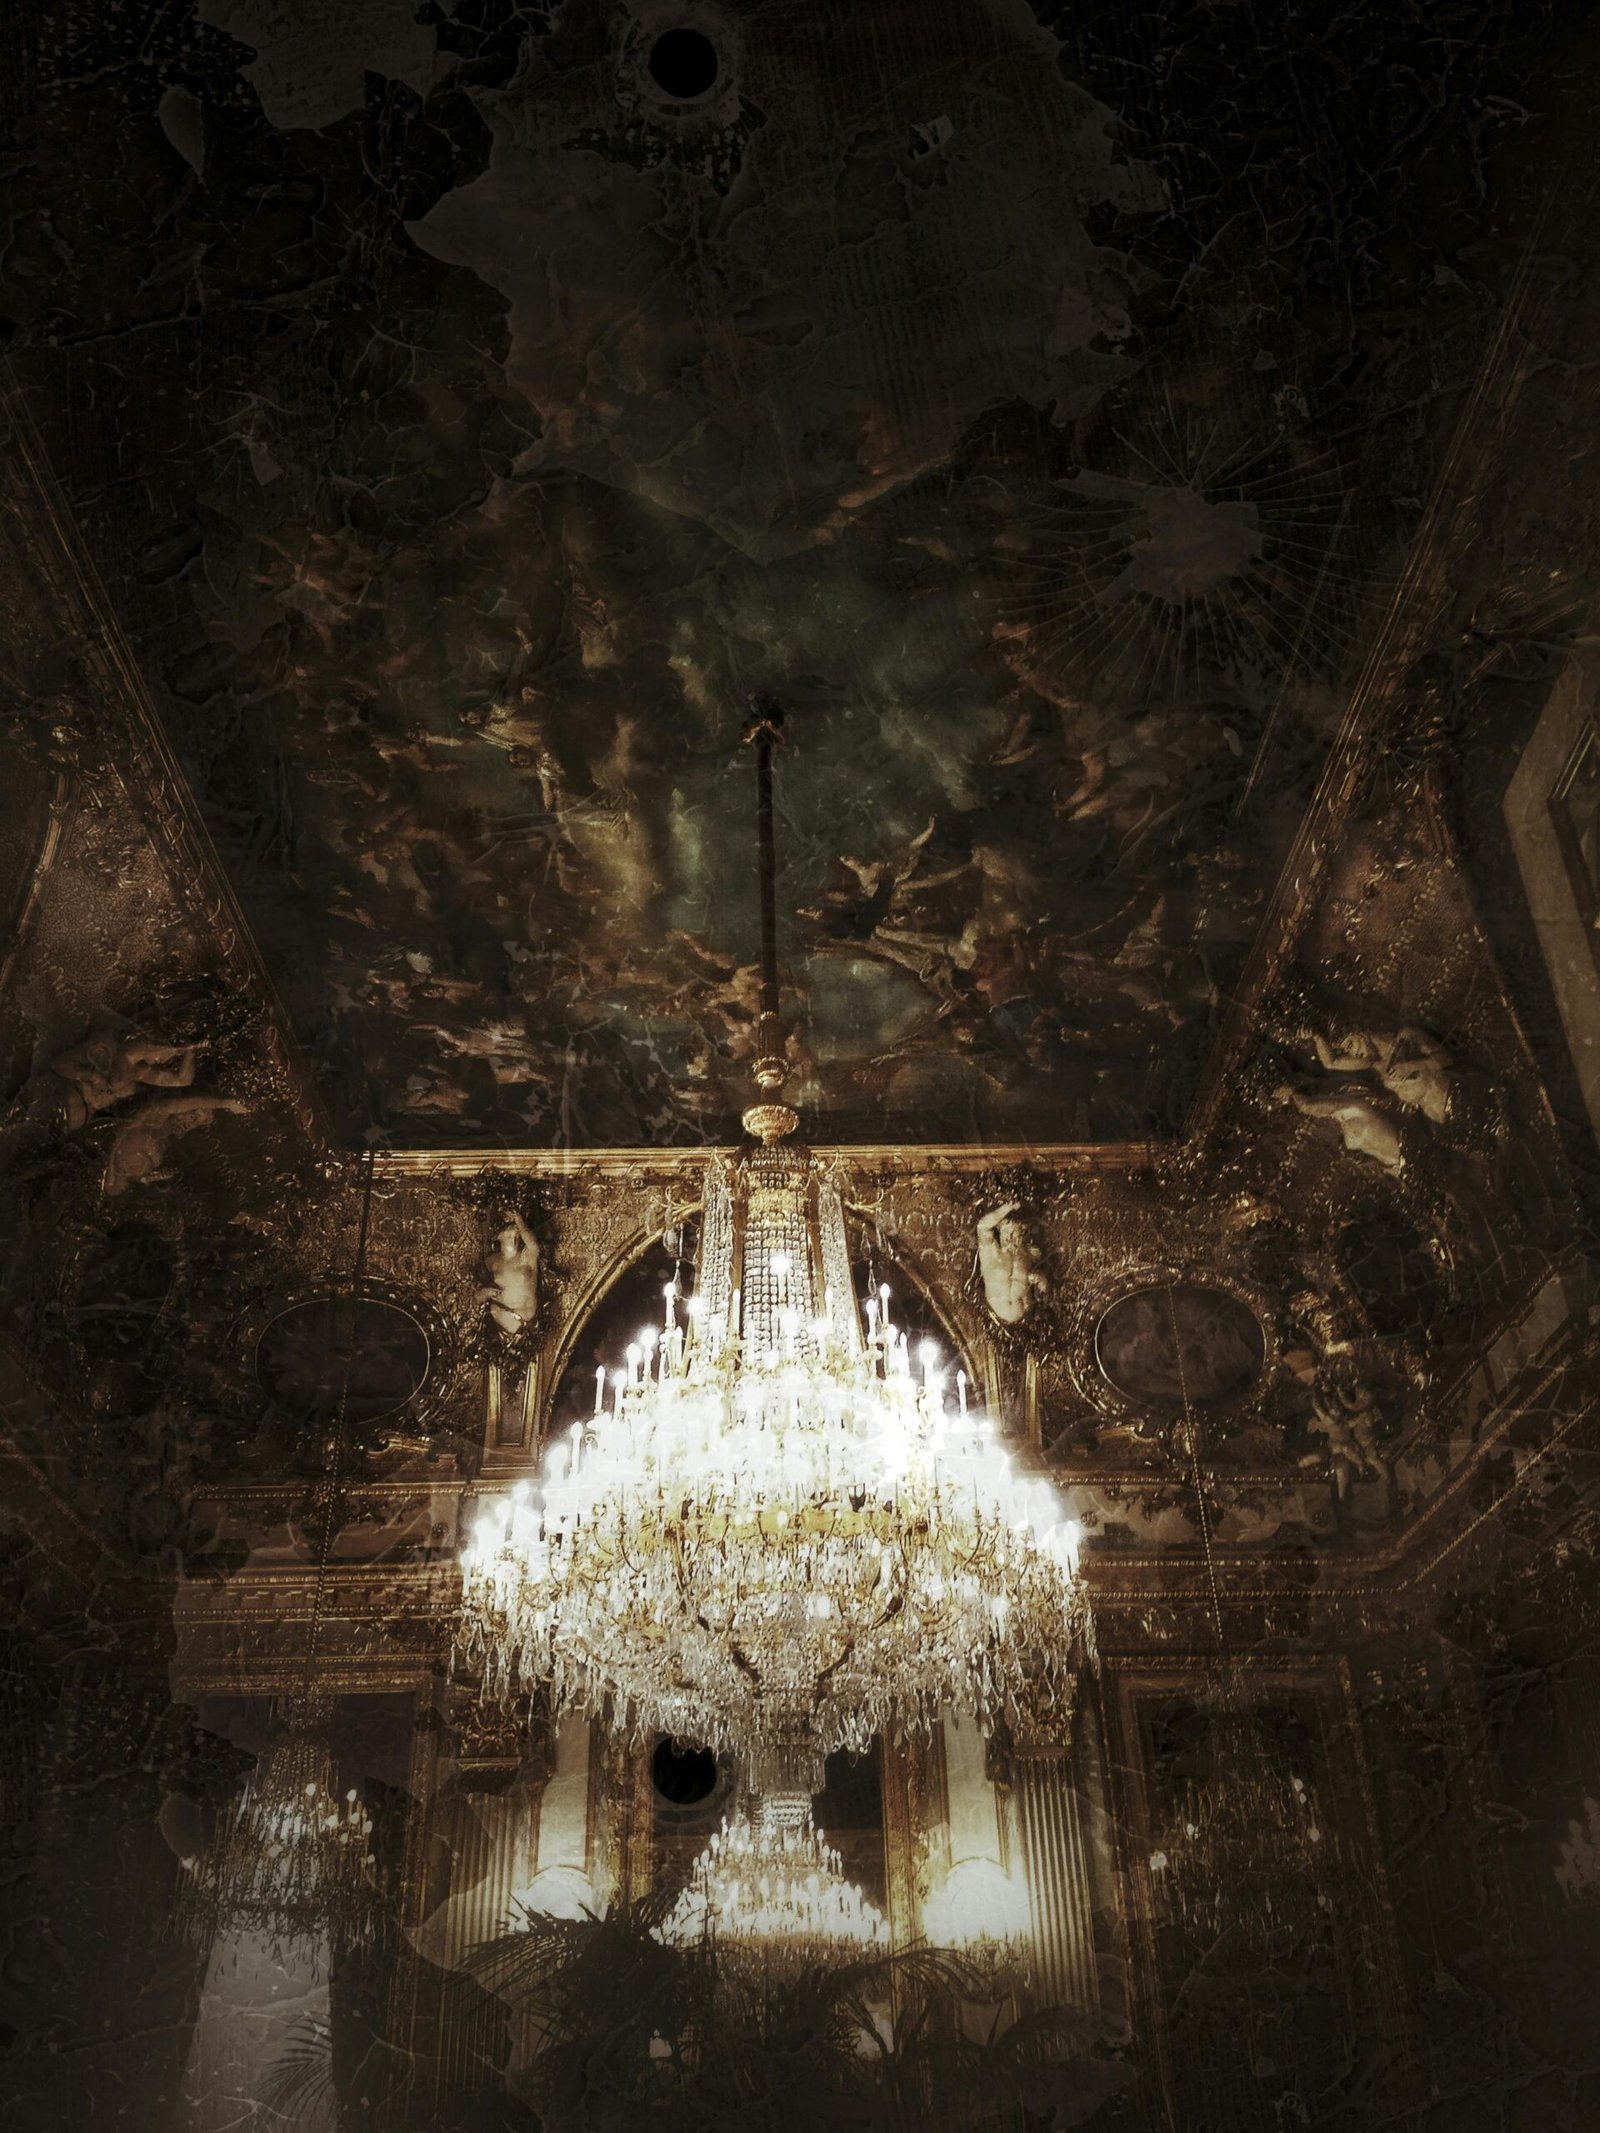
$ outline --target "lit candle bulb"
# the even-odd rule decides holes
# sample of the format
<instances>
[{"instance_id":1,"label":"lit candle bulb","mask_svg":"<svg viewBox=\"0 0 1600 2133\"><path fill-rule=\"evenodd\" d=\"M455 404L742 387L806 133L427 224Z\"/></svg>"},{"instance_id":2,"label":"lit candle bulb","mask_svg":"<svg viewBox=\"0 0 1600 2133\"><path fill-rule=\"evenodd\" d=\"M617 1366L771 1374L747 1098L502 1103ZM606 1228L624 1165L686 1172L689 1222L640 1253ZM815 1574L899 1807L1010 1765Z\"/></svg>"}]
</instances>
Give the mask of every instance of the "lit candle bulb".
<instances>
[{"instance_id":1,"label":"lit candle bulb","mask_svg":"<svg viewBox=\"0 0 1600 2133\"><path fill-rule=\"evenodd\" d=\"M964 1370L957 1370L957 1383L960 1413L964 1419L967 1414L967 1376Z\"/></svg>"},{"instance_id":2,"label":"lit candle bulb","mask_svg":"<svg viewBox=\"0 0 1600 2133\"><path fill-rule=\"evenodd\" d=\"M605 1367L602 1363L596 1370L595 1398L593 1412L597 1417L603 1413L606 1374Z\"/></svg>"},{"instance_id":3,"label":"lit candle bulb","mask_svg":"<svg viewBox=\"0 0 1600 2133\"><path fill-rule=\"evenodd\" d=\"M676 1293L675 1283L669 1283L664 1286L664 1330L670 1331L675 1326L675 1317L674 1308Z\"/></svg>"}]
</instances>

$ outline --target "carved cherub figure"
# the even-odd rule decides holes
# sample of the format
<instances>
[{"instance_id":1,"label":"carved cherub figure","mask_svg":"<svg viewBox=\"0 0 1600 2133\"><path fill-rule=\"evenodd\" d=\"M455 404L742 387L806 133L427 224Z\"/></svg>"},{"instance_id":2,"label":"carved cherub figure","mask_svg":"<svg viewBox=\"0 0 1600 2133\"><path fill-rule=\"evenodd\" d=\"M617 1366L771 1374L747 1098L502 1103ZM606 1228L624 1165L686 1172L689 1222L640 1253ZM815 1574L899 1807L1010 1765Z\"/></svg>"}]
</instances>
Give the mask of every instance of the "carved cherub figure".
<instances>
[{"instance_id":1,"label":"carved cherub figure","mask_svg":"<svg viewBox=\"0 0 1600 2133\"><path fill-rule=\"evenodd\" d=\"M1040 1269L1041 1250L1034 1240L1015 1200L980 1215L976 1224L977 1258L986 1301L995 1318L1006 1324L1020 1324L1036 1299L1048 1292L1048 1281Z\"/></svg>"},{"instance_id":2,"label":"carved cherub figure","mask_svg":"<svg viewBox=\"0 0 1600 2133\"><path fill-rule=\"evenodd\" d=\"M476 1292L477 1301L485 1305L495 1326L507 1337L516 1337L537 1319L539 1252L537 1241L515 1210L506 1210L492 1247L481 1264L487 1280Z\"/></svg>"},{"instance_id":3,"label":"carved cherub figure","mask_svg":"<svg viewBox=\"0 0 1600 2133\"><path fill-rule=\"evenodd\" d=\"M1331 1120L1338 1127L1347 1150L1375 1161L1393 1173L1405 1163L1399 1113L1414 1112L1432 1128L1460 1132L1464 1107L1463 1092L1466 1076L1453 1051L1438 1038L1416 1024L1397 1027L1351 1028L1335 1039L1317 1030L1294 1031L1292 1041L1309 1042L1322 1069L1337 1077L1365 1077L1366 1085L1300 1090L1284 1084L1275 1092L1306 1116Z\"/></svg>"},{"instance_id":4,"label":"carved cherub figure","mask_svg":"<svg viewBox=\"0 0 1600 2133\"><path fill-rule=\"evenodd\" d=\"M1444 1125L1450 1116L1459 1078L1454 1054L1438 1039L1418 1026L1405 1026L1397 1030L1351 1030L1337 1045L1318 1031L1311 1037L1319 1064L1332 1073L1371 1073L1402 1106L1420 1111L1433 1125Z\"/></svg>"},{"instance_id":5,"label":"carved cherub figure","mask_svg":"<svg viewBox=\"0 0 1600 2133\"><path fill-rule=\"evenodd\" d=\"M1382 1417L1377 1394L1353 1351L1325 1355L1312 1385L1312 1413L1306 1427L1327 1440L1327 1454L1333 1463L1336 1491L1341 1498L1347 1493L1351 1477L1376 1478L1387 1471L1378 1440ZM1322 1454L1308 1454L1304 1463L1315 1464Z\"/></svg>"},{"instance_id":6,"label":"carved cherub figure","mask_svg":"<svg viewBox=\"0 0 1600 2133\"><path fill-rule=\"evenodd\" d=\"M7 1137L40 1127L76 1134L112 1113L102 1184L105 1195L116 1198L133 1186L168 1177L167 1161L172 1144L223 1113L243 1114L252 1107L245 1100L194 1091L200 1048L195 1043L167 1044L135 1030L101 1033L59 1051L30 1081L5 1124ZM150 1092L167 1090L183 1092L164 1097Z\"/></svg>"}]
</instances>

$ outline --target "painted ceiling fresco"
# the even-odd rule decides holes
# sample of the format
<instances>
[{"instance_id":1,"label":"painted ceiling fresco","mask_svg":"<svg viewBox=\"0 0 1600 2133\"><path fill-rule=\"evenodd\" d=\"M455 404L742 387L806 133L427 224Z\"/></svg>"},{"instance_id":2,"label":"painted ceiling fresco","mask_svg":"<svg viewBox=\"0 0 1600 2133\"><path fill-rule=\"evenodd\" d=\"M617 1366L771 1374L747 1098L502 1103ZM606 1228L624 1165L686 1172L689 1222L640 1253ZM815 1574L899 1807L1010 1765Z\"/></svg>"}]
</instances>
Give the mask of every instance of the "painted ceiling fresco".
<instances>
[{"instance_id":1,"label":"painted ceiling fresco","mask_svg":"<svg viewBox=\"0 0 1600 2133\"><path fill-rule=\"evenodd\" d=\"M340 1131L408 1142L626 1145L727 1139L744 1097L755 1013L752 769L738 742L754 699L782 705L780 923L796 1095L821 1138L1125 1140L1175 1131L1470 386L1509 264L1483 206L1482 170L1518 126L1519 40L1550 39L1544 9L1357 1L1314 35L1276 0L1037 14L1022 0L590 0L563 8L402 0L153 0L52 18L0 263L0 294L45 443Z\"/></svg>"}]
</instances>

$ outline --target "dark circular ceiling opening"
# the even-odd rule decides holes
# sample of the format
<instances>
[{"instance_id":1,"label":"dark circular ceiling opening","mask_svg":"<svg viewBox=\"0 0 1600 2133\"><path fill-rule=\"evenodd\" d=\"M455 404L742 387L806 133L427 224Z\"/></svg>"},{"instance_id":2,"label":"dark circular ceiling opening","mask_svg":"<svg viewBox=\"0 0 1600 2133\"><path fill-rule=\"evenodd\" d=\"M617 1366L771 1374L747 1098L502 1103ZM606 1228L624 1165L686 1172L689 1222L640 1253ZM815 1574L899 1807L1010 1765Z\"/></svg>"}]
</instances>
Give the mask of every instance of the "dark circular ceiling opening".
<instances>
[{"instance_id":1,"label":"dark circular ceiling opening","mask_svg":"<svg viewBox=\"0 0 1600 2133\"><path fill-rule=\"evenodd\" d=\"M704 95L715 84L719 70L719 60L716 48L707 36L694 28L680 27L665 31L654 43L648 56L648 68L653 79L666 94L678 100L687 101Z\"/></svg>"},{"instance_id":2,"label":"dark circular ceiling opening","mask_svg":"<svg viewBox=\"0 0 1600 2133\"><path fill-rule=\"evenodd\" d=\"M717 1785L718 1771L716 1757L710 1749L683 1746L664 1738L657 1744L652 1757L651 1774L654 1787L661 1798L674 1806L694 1806L708 1799Z\"/></svg>"},{"instance_id":3,"label":"dark circular ceiling opening","mask_svg":"<svg viewBox=\"0 0 1600 2133\"><path fill-rule=\"evenodd\" d=\"M280 1408L309 1423L327 1421L337 1412L348 1376L345 1413L352 1423L375 1420L400 1408L420 1391L429 1370L429 1342L423 1327L404 1309L376 1298L320 1297L290 1306L268 1324L257 1345L256 1369L263 1388Z\"/></svg>"}]
</instances>

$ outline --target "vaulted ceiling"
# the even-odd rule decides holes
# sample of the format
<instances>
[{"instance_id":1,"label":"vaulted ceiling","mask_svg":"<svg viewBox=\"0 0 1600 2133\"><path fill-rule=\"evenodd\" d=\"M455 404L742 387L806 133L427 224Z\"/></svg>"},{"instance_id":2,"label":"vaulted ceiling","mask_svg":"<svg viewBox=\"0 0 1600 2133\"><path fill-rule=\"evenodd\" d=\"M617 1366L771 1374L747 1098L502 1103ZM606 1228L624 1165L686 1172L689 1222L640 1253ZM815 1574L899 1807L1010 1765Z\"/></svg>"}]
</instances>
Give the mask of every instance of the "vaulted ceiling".
<instances>
[{"instance_id":1,"label":"vaulted ceiling","mask_svg":"<svg viewBox=\"0 0 1600 2133\"><path fill-rule=\"evenodd\" d=\"M1505 337L1549 201L1567 186L1565 33L1544 8L1359 2L1314 29L1277 5L1031 8L1022 0L731 1L339 6L150 2L48 27L0 275L16 361L46 448L332 1118L409 1142L625 1145L726 1140L743 1098L754 1008L751 780L738 738L754 697L786 707L781 890L796 1091L823 1139L1123 1141L1180 1130L1196 1098L1297 830L1374 661L1403 676L1432 641L1407 604L1451 510L1500 483L1495 540L1531 552L1514 471L1486 474L1483 393L1521 375ZM1527 633L1570 613L1593 480L1586 467L1509 624ZM1492 568L1470 599L1506 604Z\"/></svg>"}]
</instances>

